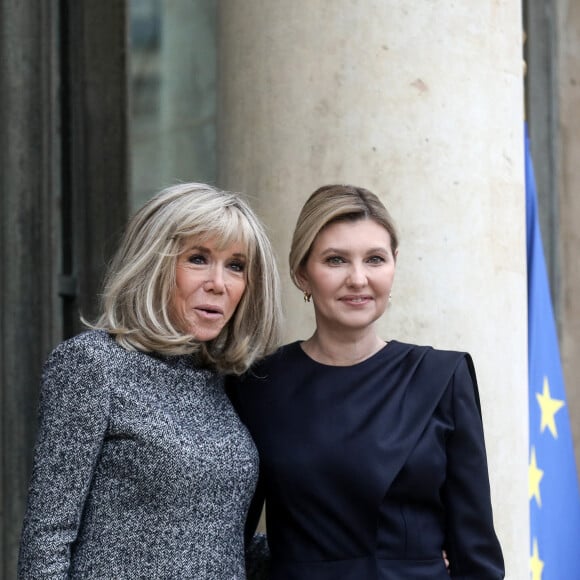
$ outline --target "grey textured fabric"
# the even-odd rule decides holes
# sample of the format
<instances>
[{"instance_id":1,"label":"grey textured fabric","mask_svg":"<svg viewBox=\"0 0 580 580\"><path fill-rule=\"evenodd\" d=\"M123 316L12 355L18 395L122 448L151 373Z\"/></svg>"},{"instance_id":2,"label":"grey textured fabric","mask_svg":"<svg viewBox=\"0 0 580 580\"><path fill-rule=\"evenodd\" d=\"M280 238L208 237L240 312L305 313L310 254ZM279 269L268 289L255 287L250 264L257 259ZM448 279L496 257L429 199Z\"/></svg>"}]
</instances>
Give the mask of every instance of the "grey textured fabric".
<instances>
[{"instance_id":1,"label":"grey textured fabric","mask_svg":"<svg viewBox=\"0 0 580 580\"><path fill-rule=\"evenodd\" d=\"M223 390L222 380L215 372L194 367L192 357L164 357L125 350L103 331L89 331L61 344L51 354L44 368L41 394L39 431L20 552L19 579L149 579L244 580L244 522L258 474L258 454L245 427L241 424Z\"/></svg>"}]
</instances>

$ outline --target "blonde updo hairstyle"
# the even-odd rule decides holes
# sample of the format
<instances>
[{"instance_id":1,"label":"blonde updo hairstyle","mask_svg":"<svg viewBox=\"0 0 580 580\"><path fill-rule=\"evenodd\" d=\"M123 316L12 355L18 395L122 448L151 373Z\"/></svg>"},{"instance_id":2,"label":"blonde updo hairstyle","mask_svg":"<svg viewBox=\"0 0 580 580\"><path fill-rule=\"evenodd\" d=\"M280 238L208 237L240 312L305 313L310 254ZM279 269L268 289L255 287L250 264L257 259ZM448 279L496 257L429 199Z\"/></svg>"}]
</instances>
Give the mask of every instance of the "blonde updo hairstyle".
<instances>
[{"instance_id":1,"label":"blonde updo hairstyle","mask_svg":"<svg viewBox=\"0 0 580 580\"><path fill-rule=\"evenodd\" d=\"M290 273L292 280L297 287L302 290L299 278L299 274L306 264L316 237L323 229L331 224L342 221L356 221L366 219L371 219L386 229L390 236L392 252L394 256L398 247L398 237L394 222L385 206L375 194L366 189L350 185L326 185L317 189L306 201L299 215L293 235L289 259Z\"/></svg>"},{"instance_id":2,"label":"blonde updo hairstyle","mask_svg":"<svg viewBox=\"0 0 580 580\"><path fill-rule=\"evenodd\" d=\"M196 183L183 183L163 190L144 205L130 221L106 277L100 317L92 327L107 330L125 349L159 353L166 355L196 354L201 363L226 373L242 373L257 359L273 351L279 343L281 332L281 312L279 280L273 251L263 227L245 200L238 194L219 190L208 185ZM245 246L247 254L245 290L233 316L215 339L203 343L183 330L184 325L172 316L172 300L176 286L176 266L178 257L192 237L203 243L211 238L221 240L220 251L236 241Z\"/></svg>"}]
</instances>

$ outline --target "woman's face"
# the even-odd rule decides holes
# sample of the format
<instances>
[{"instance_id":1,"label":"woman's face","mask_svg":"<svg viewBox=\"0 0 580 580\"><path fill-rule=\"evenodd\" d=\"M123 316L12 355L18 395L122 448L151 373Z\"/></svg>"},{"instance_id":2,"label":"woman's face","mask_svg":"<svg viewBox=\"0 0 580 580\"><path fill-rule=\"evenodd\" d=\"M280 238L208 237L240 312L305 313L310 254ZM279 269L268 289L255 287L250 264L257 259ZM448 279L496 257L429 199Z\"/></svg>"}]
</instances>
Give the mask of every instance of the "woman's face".
<instances>
[{"instance_id":1,"label":"woman's face","mask_svg":"<svg viewBox=\"0 0 580 580\"><path fill-rule=\"evenodd\" d=\"M187 331L201 341L208 341L216 338L232 317L246 288L246 275L247 255L243 245L237 242L219 251L215 239L200 241L192 238L186 243L184 251L178 256L176 268L176 287L172 303L172 311L180 321L185 321Z\"/></svg>"},{"instance_id":2,"label":"woman's face","mask_svg":"<svg viewBox=\"0 0 580 580\"><path fill-rule=\"evenodd\" d=\"M395 272L395 256L392 251L390 235L386 229L371 219L362 219L355 221L336 222L323 229L316 237L308 259L300 275L304 290L311 293L318 327L324 327L330 330L363 330L373 324L384 312L387 306Z\"/></svg>"}]
</instances>

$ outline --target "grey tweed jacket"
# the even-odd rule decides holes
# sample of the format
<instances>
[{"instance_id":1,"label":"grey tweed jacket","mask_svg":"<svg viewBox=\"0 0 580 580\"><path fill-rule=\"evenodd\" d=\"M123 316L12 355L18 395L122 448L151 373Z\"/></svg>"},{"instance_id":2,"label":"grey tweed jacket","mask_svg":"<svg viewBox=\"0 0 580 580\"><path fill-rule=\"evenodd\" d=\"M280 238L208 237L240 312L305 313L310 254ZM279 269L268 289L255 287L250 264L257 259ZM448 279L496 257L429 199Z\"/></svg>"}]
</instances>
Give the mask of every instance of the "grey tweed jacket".
<instances>
[{"instance_id":1,"label":"grey tweed jacket","mask_svg":"<svg viewBox=\"0 0 580 580\"><path fill-rule=\"evenodd\" d=\"M124 350L107 333L91 330L59 345L51 354L44 368L41 392L39 430L20 551L19 578L29 580L42 579L125 580L151 579L244 580L243 524L258 474L258 455L246 428L242 425L226 397L221 378L212 371L193 367L192 357L164 357Z\"/></svg>"}]
</instances>

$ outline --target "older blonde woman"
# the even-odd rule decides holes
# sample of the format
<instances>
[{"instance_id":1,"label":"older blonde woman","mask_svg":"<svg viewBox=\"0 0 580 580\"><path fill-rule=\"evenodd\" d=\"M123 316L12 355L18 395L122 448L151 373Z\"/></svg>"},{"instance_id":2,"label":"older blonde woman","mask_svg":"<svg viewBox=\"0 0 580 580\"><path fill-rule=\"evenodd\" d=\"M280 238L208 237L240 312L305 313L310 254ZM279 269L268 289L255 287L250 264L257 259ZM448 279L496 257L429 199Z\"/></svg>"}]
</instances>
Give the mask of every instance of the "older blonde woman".
<instances>
[{"instance_id":1,"label":"older blonde woman","mask_svg":"<svg viewBox=\"0 0 580 580\"><path fill-rule=\"evenodd\" d=\"M59 345L48 358L42 377L39 430L19 561L19 578L126 579L244 579L243 531L245 517L258 474L258 454L246 429L239 421L224 392L221 373L242 373L258 358L277 346L280 317L278 280L271 247L260 223L241 196L200 184L183 184L164 190L144 206L130 222L107 279L101 316L91 329Z\"/></svg>"}]
</instances>

